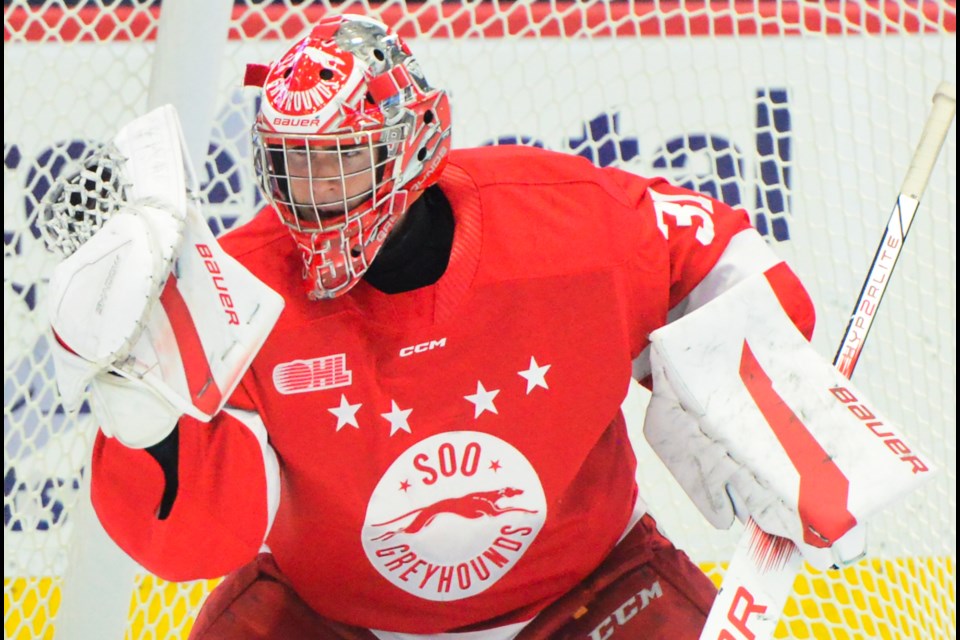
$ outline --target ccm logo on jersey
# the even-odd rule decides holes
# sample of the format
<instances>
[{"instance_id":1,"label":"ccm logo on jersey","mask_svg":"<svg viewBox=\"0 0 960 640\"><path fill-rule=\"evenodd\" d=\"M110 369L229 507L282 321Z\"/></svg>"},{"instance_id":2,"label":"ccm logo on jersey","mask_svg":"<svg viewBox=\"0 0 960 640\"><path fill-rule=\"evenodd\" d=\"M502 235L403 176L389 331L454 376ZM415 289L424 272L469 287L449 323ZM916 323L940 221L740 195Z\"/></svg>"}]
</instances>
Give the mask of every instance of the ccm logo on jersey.
<instances>
[{"instance_id":1,"label":"ccm logo on jersey","mask_svg":"<svg viewBox=\"0 0 960 640\"><path fill-rule=\"evenodd\" d=\"M336 354L308 360L299 360L278 364L273 371L272 377L276 390L282 394L288 395L348 386L352 384L352 371L346 368L346 354Z\"/></svg>"},{"instance_id":2,"label":"ccm logo on jersey","mask_svg":"<svg viewBox=\"0 0 960 640\"><path fill-rule=\"evenodd\" d=\"M857 404L857 399L846 387L834 387L829 390L840 402L846 404L851 413L864 422L866 427L876 436L883 440L884 444L895 454L899 456L902 461L910 463L914 474L929 471L928 467L918 456L914 455L910 448L892 432L885 429L882 421L864 404Z\"/></svg>"},{"instance_id":3,"label":"ccm logo on jersey","mask_svg":"<svg viewBox=\"0 0 960 640\"><path fill-rule=\"evenodd\" d=\"M205 267L212 277L215 288L219 291L219 299L228 317L228 324L235 325L241 325L238 316L234 309L234 305L223 278L219 264L213 258L213 254L208 245L204 244L197 244L196 247L199 254L204 260Z\"/></svg>"},{"instance_id":4,"label":"ccm logo on jersey","mask_svg":"<svg viewBox=\"0 0 960 640\"><path fill-rule=\"evenodd\" d=\"M614 635L617 627L622 627L641 611L649 606L652 600L663 596L663 590L658 580L653 582L649 589L642 588L636 594L625 601L615 610L613 614L604 619L589 635L590 640L606 640Z\"/></svg>"},{"instance_id":5,"label":"ccm logo on jersey","mask_svg":"<svg viewBox=\"0 0 960 640\"><path fill-rule=\"evenodd\" d=\"M421 353L435 349L444 347L446 344L446 338L442 338L438 340L432 340L415 345L402 348L399 353L400 357L406 357L417 353Z\"/></svg>"}]
</instances>

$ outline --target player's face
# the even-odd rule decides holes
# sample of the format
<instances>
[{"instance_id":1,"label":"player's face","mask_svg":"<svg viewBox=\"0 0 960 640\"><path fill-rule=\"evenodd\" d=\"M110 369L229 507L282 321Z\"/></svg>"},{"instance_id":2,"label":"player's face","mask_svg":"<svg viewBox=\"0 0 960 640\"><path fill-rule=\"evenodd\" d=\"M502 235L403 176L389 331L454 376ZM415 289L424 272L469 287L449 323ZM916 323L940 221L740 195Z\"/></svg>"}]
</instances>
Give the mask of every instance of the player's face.
<instances>
[{"instance_id":1,"label":"player's face","mask_svg":"<svg viewBox=\"0 0 960 640\"><path fill-rule=\"evenodd\" d=\"M374 156L370 144L345 146L313 146L288 149L286 155L287 175L294 212L302 222L322 225L323 221L342 217L349 211L371 197L375 186Z\"/></svg>"}]
</instances>

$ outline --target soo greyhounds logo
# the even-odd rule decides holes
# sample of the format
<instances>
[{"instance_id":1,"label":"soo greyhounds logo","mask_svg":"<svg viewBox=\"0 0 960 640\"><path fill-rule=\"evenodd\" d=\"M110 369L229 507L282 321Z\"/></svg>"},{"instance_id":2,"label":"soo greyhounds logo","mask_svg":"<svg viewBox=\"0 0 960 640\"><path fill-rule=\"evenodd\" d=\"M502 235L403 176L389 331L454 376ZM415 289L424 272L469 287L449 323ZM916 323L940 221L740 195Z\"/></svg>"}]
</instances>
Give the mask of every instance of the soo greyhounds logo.
<instances>
[{"instance_id":1,"label":"soo greyhounds logo","mask_svg":"<svg viewBox=\"0 0 960 640\"><path fill-rule=\"evenodd\" d=\"M539 478L526 458L511 445L489 434L465 431L436 435L417 443L398 458L382 477L369 501L362 533L362 543L371 564L392 584L415 596L434 601L451 601L477 594L487 589L509 572L537 536L546 517L546 502Z\"/></svg>"}]
</instances>

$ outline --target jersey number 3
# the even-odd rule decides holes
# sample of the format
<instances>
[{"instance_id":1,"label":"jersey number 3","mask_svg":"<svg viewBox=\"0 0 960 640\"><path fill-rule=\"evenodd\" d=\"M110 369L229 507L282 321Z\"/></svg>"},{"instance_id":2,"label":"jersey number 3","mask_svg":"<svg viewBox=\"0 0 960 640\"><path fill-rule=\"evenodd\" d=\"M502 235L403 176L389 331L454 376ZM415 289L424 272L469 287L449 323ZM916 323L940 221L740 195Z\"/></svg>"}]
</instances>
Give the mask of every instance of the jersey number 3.
<instances>
[{"instance_id":1,"label":"jersey number 3","mask_svg":"<svg viewBox=\"0 0 960 640\"><path fill-rule=\"evenodd\" d=\"M669 238L668 226L664 217L668 215L675 219L675 226L686 227L696 225L695 220L701 221L694 236L700 244L705 246L711 243L715 235L712 217L713 209L713 202L708 198L694 194L663 194L648 188L654 204L658 227L665 238Z\"/></svg>"}]
</instances>

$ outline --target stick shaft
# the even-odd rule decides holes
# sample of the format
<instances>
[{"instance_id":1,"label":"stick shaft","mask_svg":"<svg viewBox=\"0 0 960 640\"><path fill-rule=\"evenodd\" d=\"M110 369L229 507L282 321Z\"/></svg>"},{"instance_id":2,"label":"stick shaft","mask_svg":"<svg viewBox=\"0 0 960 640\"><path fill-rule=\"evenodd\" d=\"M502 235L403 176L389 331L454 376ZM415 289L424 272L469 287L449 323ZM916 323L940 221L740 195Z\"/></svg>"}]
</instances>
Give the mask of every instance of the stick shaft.
<instances>
[{"instance_id":1,"label":"stick shaft","mask_svg":"<svg viewBox=\"0 0 960 640\"><path fill-rule=\"evenodd\" d=\"M956 107L955 87L945 82L938 87L933 99L933 105L914 153L895 205L853 310L833 363L842 374L849 378L852 374L897 261L938 155L954 118Z\"/></svg>"}]
</instances>

